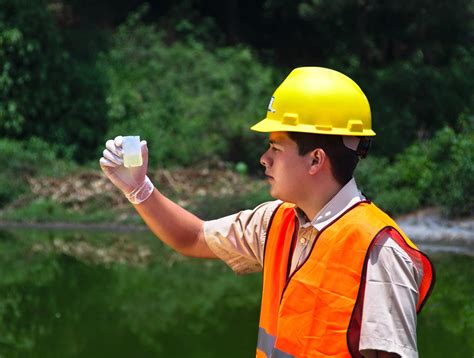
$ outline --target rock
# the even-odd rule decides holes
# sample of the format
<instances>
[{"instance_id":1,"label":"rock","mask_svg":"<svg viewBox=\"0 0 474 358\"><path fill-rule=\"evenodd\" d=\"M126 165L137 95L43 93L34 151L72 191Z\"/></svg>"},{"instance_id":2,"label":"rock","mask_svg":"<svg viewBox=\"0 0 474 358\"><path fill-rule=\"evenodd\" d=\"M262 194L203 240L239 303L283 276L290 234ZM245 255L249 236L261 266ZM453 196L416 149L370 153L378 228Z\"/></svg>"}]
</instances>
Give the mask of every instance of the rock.
<instances>
[{"instance_id":1,"label":"rock","mask_svg":"<svg viewBox=\"0 0 474 358\"><path fill-rule=\"evenodd\" d=\"M426 246L428 244L431 246L435 245L450 246L453 248L460 249L469 253L474 254L474 218L472 217L451 220L443 217L439 209L435 208L428 208L401 217L396 220L399 225L409 238L418 244Z\"/></svg>"}]
</instances>

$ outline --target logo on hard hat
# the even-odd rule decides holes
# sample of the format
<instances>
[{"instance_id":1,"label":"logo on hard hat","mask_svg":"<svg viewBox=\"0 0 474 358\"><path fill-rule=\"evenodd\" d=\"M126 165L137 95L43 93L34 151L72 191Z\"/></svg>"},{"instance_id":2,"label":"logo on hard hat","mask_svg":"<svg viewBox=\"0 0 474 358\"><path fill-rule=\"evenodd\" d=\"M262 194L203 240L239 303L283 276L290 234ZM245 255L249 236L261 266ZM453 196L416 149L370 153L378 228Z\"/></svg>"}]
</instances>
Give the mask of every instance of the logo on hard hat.
<instances>
[{"instance_id":1,"label":"logo on hard hat","mask_svg":"<svg viewBox=\"0 0 474 358\"><path fill-rule=\"evenodd\" d=\"M268 106L268 112L275 113L276 111L276 110L272 108L273 103L275 99L275 98L276 97L272 96Z\"/></svg>"}]
</instances>

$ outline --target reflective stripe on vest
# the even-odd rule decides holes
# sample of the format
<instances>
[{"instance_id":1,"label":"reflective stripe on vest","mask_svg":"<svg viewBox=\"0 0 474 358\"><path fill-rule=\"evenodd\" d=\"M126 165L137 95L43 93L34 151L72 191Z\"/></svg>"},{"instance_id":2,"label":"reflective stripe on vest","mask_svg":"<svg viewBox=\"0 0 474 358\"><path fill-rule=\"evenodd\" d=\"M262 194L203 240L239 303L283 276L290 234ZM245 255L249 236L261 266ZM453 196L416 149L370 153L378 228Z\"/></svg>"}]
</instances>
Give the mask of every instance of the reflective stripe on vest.
<instances>
[{"instance_id":1,"label":"reflective stripe on vest","mask_svg":"<svg viewBox=\"0 0 474 358\"><path fill-rule=\"evenodd\" d=\"M263 328L259 328L257 347L257 349L265 353L268 358L271 354L273 350L275 343L276 337L273 336L267 333Z\"/></svg>"},{"instance_id":2,"label":"reflective stripe on vest","mask_svg":"<svg viewBox=\"0 0 474 358\"><path fill-rule=\"evenodd\" d=\"M278 208L272 220L265 246L262 304L261 310L257 357L331 357L335 358L352 357L361 357L358 348L366 268L370 250L376 241L392 238L409 254L413 261L424 273L419 289L420 295L416 311L420 310L431 289L433 271L430 262L400 230L393 220L371 203L363 202L353 207L320 232L306 261L290 277L287 271L295 224L295 214L293 205L285 203Z\"/></svg>"},{"instance_id":3,"label":"reflective stripe on vest","mask_svg":"<svg viewBox=\"0 0 474 358\"><path fill-rule=\"evenodd\" d=\"M262 352L265 353L265 357L272 358L294 358L294 356L279 350L274 347L275 343L276 337L273 336L267 333L263 328L259 328L258 340L257 345L257 349Z\"/></svg>"}]
</instances>

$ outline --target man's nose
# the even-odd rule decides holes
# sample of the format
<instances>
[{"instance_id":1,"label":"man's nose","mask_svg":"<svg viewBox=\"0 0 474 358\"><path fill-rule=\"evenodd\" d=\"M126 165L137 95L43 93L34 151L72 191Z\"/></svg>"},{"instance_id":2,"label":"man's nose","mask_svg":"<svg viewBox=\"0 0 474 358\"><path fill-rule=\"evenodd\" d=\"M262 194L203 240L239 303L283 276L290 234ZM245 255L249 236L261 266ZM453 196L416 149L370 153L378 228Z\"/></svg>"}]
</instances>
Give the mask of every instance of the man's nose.
<instances>
[{"instance_id":1,"label":"man's nose","mask_svg":"<svg viewBox=\"0 0 474 358\"><path fill-rule=\"evenodd\" d=\"M268 151L266 151L260 158L260 164L266 168L270 166L271 162L271 160L268 155Z\"/></svg>"}]
</instances>

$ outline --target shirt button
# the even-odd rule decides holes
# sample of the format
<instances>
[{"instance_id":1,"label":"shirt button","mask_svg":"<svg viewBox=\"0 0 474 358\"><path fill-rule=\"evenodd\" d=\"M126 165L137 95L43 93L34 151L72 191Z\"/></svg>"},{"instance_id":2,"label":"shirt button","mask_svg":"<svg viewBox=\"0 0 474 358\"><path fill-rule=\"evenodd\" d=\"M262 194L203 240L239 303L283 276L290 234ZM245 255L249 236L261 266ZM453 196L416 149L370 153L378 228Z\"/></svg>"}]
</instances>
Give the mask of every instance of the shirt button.
<instances>
[{"instance_id":1,"label":"shirt button","mask_svg":"<svg viewBox=\"0 0 474 358\"><path fill-rule=\"evenodd\" d=\"M300 242L302 245L306 244L306 239L305 238L301 238L300 241Z\"/></svg>"}]
</instances>

